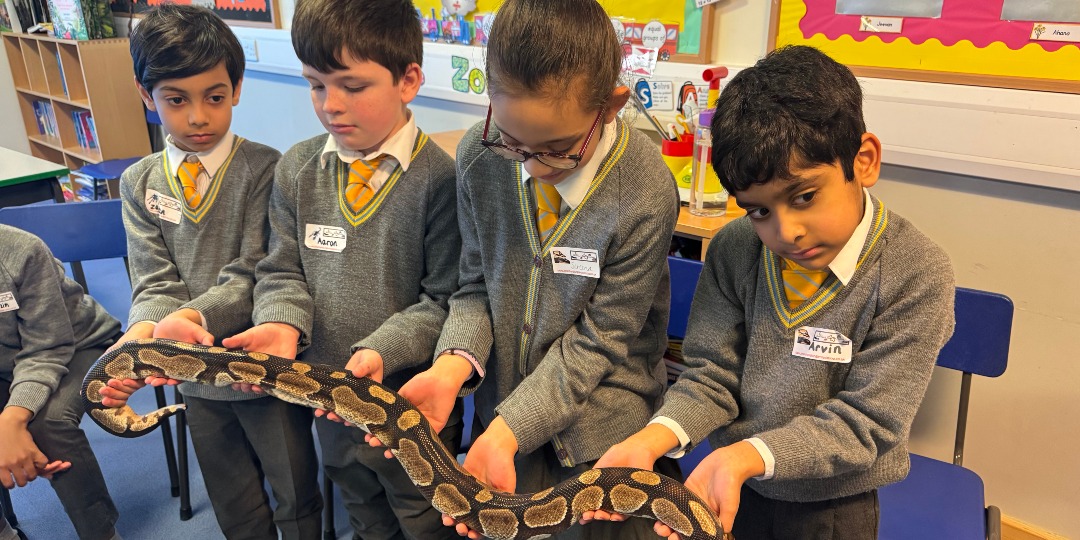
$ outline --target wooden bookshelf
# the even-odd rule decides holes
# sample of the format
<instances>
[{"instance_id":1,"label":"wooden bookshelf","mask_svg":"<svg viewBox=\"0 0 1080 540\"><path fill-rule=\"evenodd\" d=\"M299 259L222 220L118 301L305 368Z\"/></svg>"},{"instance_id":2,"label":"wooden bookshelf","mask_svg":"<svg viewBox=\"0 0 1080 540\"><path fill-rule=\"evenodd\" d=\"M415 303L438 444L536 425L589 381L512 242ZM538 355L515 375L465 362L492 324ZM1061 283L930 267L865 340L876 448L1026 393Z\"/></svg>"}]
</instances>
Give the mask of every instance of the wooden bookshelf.
<instances>
[{"instance_id":1,"label":"wooden bookshelf","mask_svg":"<svg viewBox=\"0 0 1080 540\"><path fill-rule=\"evenodd\" d=\"M127 39L108 39L81 41L63 40L40 35L1 33L0 40L10 64L22 118L33 155L75 169L105 160L145 156L151 152L143 105L133 82L133 70ZM35 103L51 106L54 121L48 133L42 133ZM87 147L81 135L91 133L97 147ZM92 127L86 119L93 118Z\"/></svg>"}]
</instances>

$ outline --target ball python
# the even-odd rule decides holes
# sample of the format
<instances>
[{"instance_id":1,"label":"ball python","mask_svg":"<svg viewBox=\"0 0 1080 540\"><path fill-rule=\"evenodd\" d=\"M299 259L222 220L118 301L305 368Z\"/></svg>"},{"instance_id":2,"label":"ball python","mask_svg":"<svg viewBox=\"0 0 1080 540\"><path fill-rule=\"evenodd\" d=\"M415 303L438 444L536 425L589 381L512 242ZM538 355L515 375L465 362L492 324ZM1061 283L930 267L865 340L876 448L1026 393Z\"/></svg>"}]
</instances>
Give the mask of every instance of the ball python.
<instances>
[{"instance_id":1,"label":"ball python","mask_svg":"<svg viewBox=\"0 0 1080 540\"><path fill-rule=\"evenodd\" d=\"M357 378L338 367L295 361L256 352L246 352L158 339L130 341L98 358L83 381L82 394L89 417L107 432L124 437L141 437L156 428L161 422L183 408L183 404L167 406L142 416L126 405L115 409L103 406L100 391L110 379L142 379L155 376L222 387L238 383L258 385L269 395L294 404L327 410L379 437L391 450L417 487L436 509L493 540L542 539L575 525L584 512L600 510L659 520L686 539L697 540L729 538L705 503L675 480L648 470L627 468L592 469L538 493L502 493L482 483L462 468L418 410L393 390L368 378Z\"/></svg>"}]
</instances>

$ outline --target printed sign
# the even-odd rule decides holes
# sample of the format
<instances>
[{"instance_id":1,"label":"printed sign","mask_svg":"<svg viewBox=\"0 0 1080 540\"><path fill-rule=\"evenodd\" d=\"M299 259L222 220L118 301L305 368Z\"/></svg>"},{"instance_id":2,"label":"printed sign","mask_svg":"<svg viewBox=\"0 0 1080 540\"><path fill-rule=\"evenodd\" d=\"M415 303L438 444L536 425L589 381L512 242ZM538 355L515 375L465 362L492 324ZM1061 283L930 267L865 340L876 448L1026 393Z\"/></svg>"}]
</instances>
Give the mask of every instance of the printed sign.
<instances>
[{"instance_id":1,"label":"printed sign","mask_svg":"<svg viewBox=\"0 0 1080 540\"><path fill-rule=\"evenodd\" d=\"M594 249L583 249L564 247L552 247L550 253L554 274L569 274L595 278L599 278L599 273L598 251Z\"/></svg>"},{"instance_id":2,"label":"printed sign","mask_svg":"<svg viewBox=\"0 0 1080 540\"><path fill-rule=\"evenodd\" d=\"M1031 35L1031 40L1069 42L1080 43L1080 25L1057 24L1047 23L1034 23Z\"/></svg>"},{"instance_id":3,"label":"printed sign","mask_svg":"<svg viewBox=\"0 0 1080 540\"><path fill-rule=\"evenodd\" d=\"M345 249L347 240L346 231L340 227L311 224L306 224L305 229L305 246L311 249L340 253Z\"/></svg>"},{"instance_id":4,"label":"printed sign","mask_svg":"<svg viewBox=\"0 0 1080 540\"><path fill-rule=\"evenodd\" d=\"M900 33L902 30L903 18L895 17L881 17L863 16L860 20L860 31L864 32L879 33Z\"/></svg>"},{"instance_id":5,"label":"printed sign","mask_svg":"<svg viewBox=\"0 0 1080 540\"><path fill-rule=\"evenodd\" d=\"M792 354L793 356L834 363L850 363L852 358L852 341L841 333L834 330L804 326L797 329Z\"/></svg>"}]
</instances>

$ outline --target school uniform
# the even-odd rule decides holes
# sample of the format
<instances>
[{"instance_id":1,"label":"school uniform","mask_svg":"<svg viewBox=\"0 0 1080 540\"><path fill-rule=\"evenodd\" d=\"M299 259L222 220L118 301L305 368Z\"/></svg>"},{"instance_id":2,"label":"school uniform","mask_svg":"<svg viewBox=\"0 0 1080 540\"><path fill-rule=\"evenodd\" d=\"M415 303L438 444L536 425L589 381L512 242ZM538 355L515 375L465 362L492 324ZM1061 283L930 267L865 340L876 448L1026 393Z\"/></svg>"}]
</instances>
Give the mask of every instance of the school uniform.
<instances>
[{"instance_id":1,"label":"school uniform","mask_svg":"<svg viewBox=\"0 0 1080 540\"><path fill-rule=\"evenodd\" d=\"M517 472L518 492L539 491L592 465L607 449L642 428L658 406L667 379L661 357L666 347L670 294L667 255L679 208L676 186L655 145L645 135L618 121L603 126L593 158L557 186L562 201L559 221L543 241L536 220L538 204L532 179L524 178L522 165L491 153L481 146L482 123L470 129L458 148L458 214L462 233L461 288L450 300L450 313L436 350L460 350L475 361L476 375L466 383L463 393L474 392L477 413L484 427L501 414L518 441ZM573 527L564 537L655 537L645 519L625 523Z\"/></svg>"},{"instance_id":2,"label":"school uniform","mask_svg":"<svg viewBox=\"0 0 1080 540\"><path fill-rule=\"evenodd\" d=\"M269 230L267 210L274 166L280 154L275 150L229 133L214 149L195 155L204 170L196 175L194 190L183 181L183 164L192 158L169 141L164 151L141 160L126 171L120 181L134 294L128 324L146 321L155 323L180 308L196 309L202 316L204 327L219 340L250 328L255 264L265 256ZM220 528L228 538L277 538L279 528L284 538L317 538L320 532L320 502L310 409L261 395L194 383L181 383L179 390L185 397L192 440ZM263 485L265 474L278 504L272 515Z\"/></svg>"},{"instance_id":3,"label":"school uniform","mask_svg":"<svg viewBox=\"0 0 1080 540\"><path fill-rule=\"evenodd\" d=\"M376 350L384 360L384 384L396 389L429 364L446 315L447 299L456 287L460 239L456 222L453 160L416 127L411 115L406 125L368 155L337 147L336 140L326 133L296 144L285 154L277 166L270 208L271 238L269 255L257 266L254 323L278 322L290 324L301 331L301 361L343 366L360 347ZM457 538L452 529L441 526L441 516L423 497L396 461L383 458L383 449L368 447L361 429L321 419L316 420L325 471L339 488L357 538ZM370 179L369 201L353 208L350 171L373 159L381 159ZM453 453L460 443L460 413L458 409L439 436Z\"/></svg>"},{"instance_id":4,"label":"school uniform","mask_svg":"<svg viewBox=\"0 0 1080 540\"><path fill-rule=\"evenodd\" d=\"M823 284L796 308L785 296L784 261L761 243L748 218L737 220L721 230L711 243L692 306L683 351L688 368L668 392L656 419L672 428L686 447L708 438L714 449L745 440L756 446L766 465L766 475L746 482L747 508L741 508L732 533L755 538L774 523L790 522L769 534L786 538L867 538L876 536L877 518L876 488L904 479L910 469L907 444L910 427L928 384L939 351L953 331L955 291L951 264L943 251L908 222L865 193L866 210L859 227L833 263Z\"/></svg>"},{"instance_id":5,"label":"school uniform","mask_svg":"<svg viewBox=\"0 0 1080 540\"><path fill-rule=\"evenodd\" d=\"M107 540L114 537L118 513L110 497L99 466L84 432L78 427L85 408L79 393L83 378L93 363L119 335L120 323L109 314L75 282L65 276L63 267L39 238L18 229L0 225L0 305L0 407L18 406L35 413L27 428L41 452L51 460L71 461L71 468L55 475L51 483L81 540Z\"/></svg>"}]
</instances>

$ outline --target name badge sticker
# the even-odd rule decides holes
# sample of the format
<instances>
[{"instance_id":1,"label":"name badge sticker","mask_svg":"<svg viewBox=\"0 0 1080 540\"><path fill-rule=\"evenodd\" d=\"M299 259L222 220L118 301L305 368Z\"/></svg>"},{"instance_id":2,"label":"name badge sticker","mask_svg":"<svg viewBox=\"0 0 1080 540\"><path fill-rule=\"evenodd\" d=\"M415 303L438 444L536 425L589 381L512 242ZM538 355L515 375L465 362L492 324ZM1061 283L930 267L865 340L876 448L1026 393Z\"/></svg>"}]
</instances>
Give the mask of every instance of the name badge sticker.
<instances>
[{"instance_id":1,"label":"name badge sticker","mask_svg":"<svg viewBox=\"0 0 1080 540\"><path fill-rule=\"evenodd\" d=\"M312 249L327 251L338 253L342 252L346 246L347 237L345 229L339 227L310 224L306 224L305 233L305 246Z\"/></svg>"},{"instance_id":2,"label":"name badge sticker","mask_svg":"<svg viewBox=\"0 0 1080 540\"><path fill-rule=\"evenodd\" d=\"M182 210L180 201L174 198L165 195L152 189L147 189L145 199L145 206L150 213L156 215L161 219L175 224L179 224L182 216Z\"/></svg>"},{"instance_id":3,"label":"name badge sticker","mask_svg":"<svg viewBox=\"0 0 1080 540\"><path fill-rule=\"evenodd\" d=\"M15 299L12 292L2 292L0 295L0 312L5 312L14 311L19 309L19 305Z\"/></svg>"},{"instance_id":4,"label":"name badge sticker","mask_svg":"<svg viewBox=\"0 0 1080 540\"><path fill-rule=\"evenodd\" d=\"M583 249L564 247L552 247L550 251L553 272L557 274L569 274L595 278L599 278L600 274L598 251L594 249Z\"/></svg>"},{"instance_id":5,"label":"name badge sticker","mask_svg":"<svg viewBox=\"0 0 1080 540\"><path fill-rule=\"evenodd\" d=\"M803 326L796 331L792 355L814 360L837 363L850 363L852 358L852 344L851 340L838 331L828 329Z\"/></svg>"}]
</instances>

